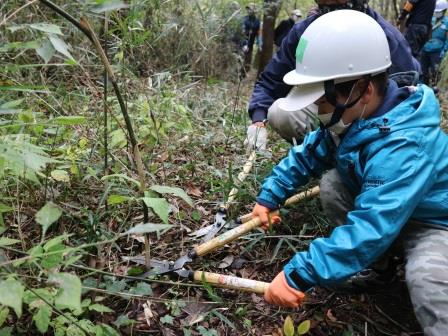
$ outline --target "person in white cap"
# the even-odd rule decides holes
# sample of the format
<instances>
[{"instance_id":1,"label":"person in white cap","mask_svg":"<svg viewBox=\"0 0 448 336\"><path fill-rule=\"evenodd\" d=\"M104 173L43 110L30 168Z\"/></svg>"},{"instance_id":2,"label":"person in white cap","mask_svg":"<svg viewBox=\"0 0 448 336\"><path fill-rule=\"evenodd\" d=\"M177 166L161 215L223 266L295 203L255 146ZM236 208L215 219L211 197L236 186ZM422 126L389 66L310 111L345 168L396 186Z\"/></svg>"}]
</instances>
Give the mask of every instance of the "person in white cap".
<instances>
[{"instance_id":1,"label":"person in white cap","mask_svg":"<svg viewBox=\"0 0 448 336\"><path fill-rule=\"evenodd\" d=\"M289 307L298 307L309 289L315 286L335 287L355 278L380 257L401 236L404 247L406 280L416 316L426 335L448 335L448 137L441 129L439 104L431 88L424 85L399 88L395 82L388 79L387 71L392 64L387 37L379 24L365 13L349 10L340 10L323 15L310 24L301 37L296 50L297 68L285 75L284 82L294 86L292 93L279 103L286 108L302 109L312 104L316 104L321 127L308 133L302 144L293 147L264 181L252 215L261 219L264 229L270 225L269 212L279 207L312 177L319 177L325 170L334 169L336 197L331 201L346 210L336 218L329 218L342 225L335 227L330 236L313 240L307 250L295 254L270 284L264 298L272 304Z\"/></svg>"},{"instance_id":2,"label":"person in white cap","mask_svg":"<svg viewBox=\"0 0 448 336\"><path fill-rule=\"evenodd\" d=\"M280 46L283 40L295 24L299 22L301 20L302 16L302 12L298 9L294 9L290 14L289 18L281 21L275 29L274 32L274 42L277 47L281 47Z\"/></svg>"}]
</instances>

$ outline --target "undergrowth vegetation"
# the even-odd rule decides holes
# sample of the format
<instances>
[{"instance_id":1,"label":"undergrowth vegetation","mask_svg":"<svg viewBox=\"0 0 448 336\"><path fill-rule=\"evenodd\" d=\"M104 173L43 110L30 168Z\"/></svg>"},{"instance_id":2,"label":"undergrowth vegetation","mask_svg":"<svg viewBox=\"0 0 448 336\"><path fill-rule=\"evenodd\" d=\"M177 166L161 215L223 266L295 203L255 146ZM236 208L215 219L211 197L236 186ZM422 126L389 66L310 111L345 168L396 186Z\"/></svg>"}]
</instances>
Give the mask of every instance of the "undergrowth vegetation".
<instances>
[{"instance_id":1,"label":"undergrowth vegetation","mask_svg":"<svg viewBox=\"0 0 448 336\"><path fill-rule=\"evenodd\" d=\"M243 144L247 122L246 106L254 78L238 78L241 58L231 40L243 14L229 1L148 0L98 1L54 1L77 19L86 17L102 40L117 78L138 142L140 161L130 143L128 129L118 100L109 82L104 81L104 68L91 42L71 24L38 1L7 1L1 3L0 32L0 295L0 335L7 335L121 335L155 334L172 335L278 334L355 335L367 328L376 332L402 330L379 308L365 307L365 296L341 297L323 290L312 293L305 309L297 311L281 310L266 304L260 296L213 288L206 282L196 284L167 277L140 277L145 271L143 254L162 260L175 260L196 243L187 234L211 223L220 204L225 201L247 159ZM304 249L312 238L328 233L330 228L317 199L311 199L283 211L284 225L266 235L260 231L254 231L194 264L194 268L259 280L270 281L294 251ZM271 152L259 155L251 173L239 187L237 198L230 208L230 217L235 218L250 211L262 179L290 147L271 134ZM312 2L308 0L302 7L305 11ZM404 329L414 327L412 319Z\"/></svg>"}]
</instances>

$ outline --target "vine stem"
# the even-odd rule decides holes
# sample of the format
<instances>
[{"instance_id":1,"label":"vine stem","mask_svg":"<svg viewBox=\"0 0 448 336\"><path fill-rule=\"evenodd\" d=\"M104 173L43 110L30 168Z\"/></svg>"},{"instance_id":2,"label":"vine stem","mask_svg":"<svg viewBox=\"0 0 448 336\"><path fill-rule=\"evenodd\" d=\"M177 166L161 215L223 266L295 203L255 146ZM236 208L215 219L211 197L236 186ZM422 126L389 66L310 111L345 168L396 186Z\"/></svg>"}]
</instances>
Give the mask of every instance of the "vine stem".
<instances>
[{"instance_id":1,"label":"vine stem","mask_svg":"<svg viewBox=\"0 0 448 336\"><path fill-rule=\"evenodd\" d=\"M133 129L131 120L127 110L127 108L117 83L115 75L104 50L102 47L100 42L86 17L81 17L79 21L78 21L60 7L48 0L38 0L43 4L53 10L58 14L66 19L85 34L93 44L102 63L109 79L112 85L120 107L122 114L124 118L129 139L132 149L132 156L139 176L140 184L140 189L139 189L141 196L144 196L144 192L146 189L145 180L145 176L138 142ZM145 244L145 256L147 268L149 264L149 258L150 242L149 235L146 235ZM144 221L145 224L149 221L149 210L146 204L142 201Z\"/></svg>"}]
</instances>

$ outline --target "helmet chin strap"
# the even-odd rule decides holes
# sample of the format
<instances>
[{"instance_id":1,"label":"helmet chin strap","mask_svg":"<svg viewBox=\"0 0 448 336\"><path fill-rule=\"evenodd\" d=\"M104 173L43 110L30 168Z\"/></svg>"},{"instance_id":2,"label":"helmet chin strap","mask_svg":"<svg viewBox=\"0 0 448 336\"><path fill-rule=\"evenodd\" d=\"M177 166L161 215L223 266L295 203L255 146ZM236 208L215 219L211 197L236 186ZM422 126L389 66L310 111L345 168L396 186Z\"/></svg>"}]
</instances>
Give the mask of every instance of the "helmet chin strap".
<instances>
[{"instance_id":1,"label":"helmet chin strap","mask_svg":"<svg viewBox=\"0 0 448 336\"><path fill-rule=\"evenodd\" d=\"M323 125L326 129L338 123L346 109L353 107L356 103L360 100L367 90L370 79L370 76L362 77L367 80L367 82L363 90L355 100L347 104L347 103L351 96L354 89L358 82L354 83L348 98L346 102L343 104L338 103L337 100L334 80L328 80L324 82L325 97L329 103L335 107L330 121L327 125Z\"/></svg>"},{"instance_id":2,"label":"helmet chin strap","mask_svg":"<svg viewBox=\"0 0 448 336\"><path fill-rule=\"evenodd\" d=\"M345 4L321 5L318 5L321 13L325 14L332 11L343 9L350 9L357 10L362 12L366 12L367 11L368 3L367 5L368 0L350 0Z\"/></svg>"}]
</instances>

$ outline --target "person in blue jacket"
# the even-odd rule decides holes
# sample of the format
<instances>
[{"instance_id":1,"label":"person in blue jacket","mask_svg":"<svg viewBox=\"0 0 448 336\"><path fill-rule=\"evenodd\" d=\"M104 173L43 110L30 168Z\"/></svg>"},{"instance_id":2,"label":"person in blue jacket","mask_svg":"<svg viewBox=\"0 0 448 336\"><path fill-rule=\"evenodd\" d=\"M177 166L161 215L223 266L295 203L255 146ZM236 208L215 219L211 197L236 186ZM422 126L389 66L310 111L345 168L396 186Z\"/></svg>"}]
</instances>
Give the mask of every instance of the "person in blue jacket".
<instances>
[{"instance_id":1,"label":"person in blue jacket","mask_svg":"<svg viewBox=\"0 0 448 336\"><path fill-rule=\"evenodd\" d=\"M275 100L286 96L291 91L291 86L283 82L284 75L295 68L296 61L295 52L298 42L305 29L322 14L339 9L352 9L364 12L378 22L385 32L391 50L392 64L388 73L399 73L413 71L420 73L420 63L412 57L411 51L408 43L403 36L396 28L368 6L368 0L315 0L320 9L316 14L312 14L294 26L283 40L280 48L263 71L255 85L249 105L248 110L252 123L247 130L246 144L248 148L265 149L267 142L267 134L265 126L268 120L270 125L280 136L292 143L294 138L299 138L308 130L309 120L300 120L300 115L290 111L279 111L274 108L268 114L268 110Z\"/></svg>"},{"instance_id":2,"label":"person in blue jacket","mask_svg":"<svg viewBox=\"0 0 448 336\"><path fill-rule=\"evenodd\" d=\"M401 27L404 22L405 28L405 37L411 47L412 53L414 57L419 58L423 46L430 36L431 26L431 19L435 8L436 0L409 0L405 2L397 21L397 26Z\"/></svg>"},{"instance_id":3,"label":"person in blue jacket","mask_svg":"<svg viewBox=\"0 0 448 336\"><path fill-rule=\"evenodd\" d=\"M432 32L431 39L424 45L421 58L421 63L423 76L422 79L425 84L437 85L436 80L439 65L445 54L448 49L448 19L445 15L448 8L448 0L437 0L436 6L432 20Z\"/></svg>"},{"instance_id":4,"label":"person in blue jacket","mask_svg":"<svg viewBox=\"0 0 448 336\"><path fill-rule=\"evenodd\" d=\"M431 88L424 85L399 88L395 82L388 79L387 71L392 66L390 48L385 32L373 18L361 12L349 10L340 10L323 15L310 24L300 38L295 54L297 62L296 68L284 77L286 83L294 86L294 93L281 101L280 105L292 105L300 110L311 104L316 104L321 125L318 129L307 134L302 144L293 147L264 181L252 214L260 219L265 229L270 225L270 211L278 208L312 177L317 177L329 169L333 172L333 194L321 195L341 209L333 220L342 224L334 229L329 237L317 238L311 242L308 250L296 253L270 284L264 298L272 304L289 307L298 307L309 289L315 286L326 286L336 288L376 261L395 241L401 240L404 246L406 281L416 316L426 335L448 335L448 136L441 130L439 104Z\"/></svg>"}]
</instances>

